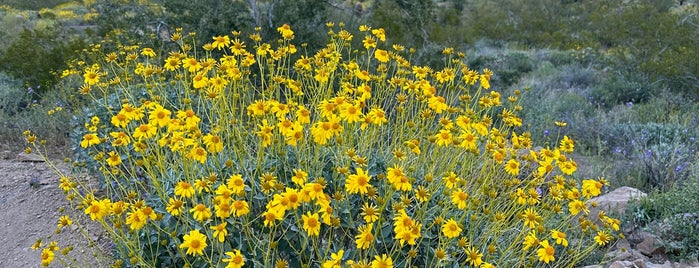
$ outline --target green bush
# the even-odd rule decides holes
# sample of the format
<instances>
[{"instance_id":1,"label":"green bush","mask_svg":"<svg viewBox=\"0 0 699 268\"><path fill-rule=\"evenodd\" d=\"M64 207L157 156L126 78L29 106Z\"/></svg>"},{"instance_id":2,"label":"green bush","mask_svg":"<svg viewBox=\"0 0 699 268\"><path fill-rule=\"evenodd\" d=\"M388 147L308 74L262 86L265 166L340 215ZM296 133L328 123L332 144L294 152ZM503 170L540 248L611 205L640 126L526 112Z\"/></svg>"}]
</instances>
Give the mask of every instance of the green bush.
<instances>
[{"instance_id":1,"label":"green bush","mask_svg":"<svg viewBox=\"0 0 699 268\"><path fill-rule=\"evenodd\" d=\"M628 206L625 216L626 222L633 224L638 228L644 228L658 235L665 251L671 259L676 261L681 260L693 259L696 260L699 255L699 232L697 231L699 227L699 201L695 198L689 198L699 196L699 184L695 181L678 187L674 187L664 192L652 192L646 197L632 203Z\"/></svg>"}]
</instances>

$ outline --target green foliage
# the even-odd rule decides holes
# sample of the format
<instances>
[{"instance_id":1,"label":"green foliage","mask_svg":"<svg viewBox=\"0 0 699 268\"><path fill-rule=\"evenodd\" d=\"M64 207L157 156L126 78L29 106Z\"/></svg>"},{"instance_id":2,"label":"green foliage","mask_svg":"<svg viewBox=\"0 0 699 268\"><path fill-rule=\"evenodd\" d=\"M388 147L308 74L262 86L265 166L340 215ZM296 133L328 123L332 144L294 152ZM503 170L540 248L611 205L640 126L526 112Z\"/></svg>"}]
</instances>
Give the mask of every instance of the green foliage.
<instances>
[{"instance_id":1,"label":"green foliage","mask_svg":"<svg viewBox=\"0 0 699 268\"><path fill-rule=\"evenodd\" d=\"M43 8L51 8L65 3L74 2L74 0L4 0L0 3L3 5L6 5L16 9L39 10Z\"/></svg>"},{"instance_id":2,"label":"green foliage","mask_svg":"<svg viewBox=\"0 0 699 268\"><path fill-rule=\"evenodd\" d=\"M39 92L44 92L54 88L60 77L61 72L67 67L66 63L75 50L80 50L86 46L85 41L81 38L75 38L68 36L63 36L56 27L48 26L46 28L33 30L25 29L20 33L18 38L8 45L0 55L0 70L1 70L17 78L23 80L25 85L33 87Z\"/></svg>"},{"instance_id":3,"label":"green foliage","mask_svg":"<svg viewBox=\"0 0 699 268\"><path fill-rule=\"evenodd\" d=\"M41 95L33 88L25 88L21 81L4 74L0 73L0 143L6 145L3 149L19 150L24 149L24 139L21 133L28 129L36 130L36 134L44 138L52 153L57 153L52 149L69 144L68 132L70 117L70 97L65 91L59 90L48 91Z\"/></svg>"},{"instance_id":4,"label":"green foliage","mask_svg":"<svg viewBox=\"0 0 699 268\"><path fill-rule=\"evenodd\" d=\"M674 187L664 192L654 192L638 201L631 203L627 209L625 217L629 222L637 227L641 227L649 230L659 235L660 241L665 248L665 251L671 259L676 260L696 259L699 254L699 232L696 231L699 227L699 201L695 198L687 198L699 195L699 183L695 181L678 187Z\"/></svg>"},{"instance_id":5,"label":"green foliage","mask_svg":"<svg viewBox=\"0 0 699 268\"><path fill-rule=\"evenodd\" d=\"M381 25L392 38L388 42L404 44L410 47L420 48L426 46L429 40L429 32L438 25L436 25L432 15L436 7L435 2L430 0L403 1L401 0L377 0L374 7L369 20L372 25Z\"/></svg>"}]
</instances>

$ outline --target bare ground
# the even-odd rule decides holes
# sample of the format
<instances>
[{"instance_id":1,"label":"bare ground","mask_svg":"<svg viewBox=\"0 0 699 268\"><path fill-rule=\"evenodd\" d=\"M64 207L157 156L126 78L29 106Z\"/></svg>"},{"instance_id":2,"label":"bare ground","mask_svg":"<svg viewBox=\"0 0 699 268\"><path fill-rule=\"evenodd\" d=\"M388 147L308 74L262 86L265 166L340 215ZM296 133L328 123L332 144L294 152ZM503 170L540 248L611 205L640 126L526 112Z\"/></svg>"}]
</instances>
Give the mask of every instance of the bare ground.
<instances>
[{"instance_id":1,"label":"bare ground","mask_svg":"<svg viewBox=\"0 0 699 268\"><path fill-rule=\"evenodd\" d=\"M41 250L32 250L31 247L38 239L42 239L44 247L51 241L56 241L61 249L72 245L74 249L64 257L59 250L51 267L109 267L109 258L103 249L108 247L109 241L99 230L99 226L94 223L83 225L85 231L94 242L89 244L76 225L66 227L60 234L55 234L59 217L67 214L77 223L81 218L85 223L85 217L81 213L70 210L63 191L58 187L59 183L58 175L44 162L32 155L8 151L0 151L0 267L12 268L35 267L41 267ZM61 163L57 166L62 170L67 171L67 165ZM65 208L65 212L59 212L60 208Z\"/></svg>"}]
</instances>

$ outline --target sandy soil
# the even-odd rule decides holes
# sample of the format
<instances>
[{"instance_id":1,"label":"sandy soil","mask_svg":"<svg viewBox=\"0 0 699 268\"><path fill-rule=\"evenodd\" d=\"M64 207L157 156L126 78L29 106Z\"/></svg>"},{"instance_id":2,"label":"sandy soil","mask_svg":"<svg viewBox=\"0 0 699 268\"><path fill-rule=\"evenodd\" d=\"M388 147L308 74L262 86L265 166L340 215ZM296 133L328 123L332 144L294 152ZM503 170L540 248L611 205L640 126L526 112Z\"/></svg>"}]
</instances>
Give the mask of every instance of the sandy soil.
<instances>
[{"instance_id":1,"label":"sandy soil","mask_svg":"<svg viewBox=\"0 0 699 268\"><path fill-rule=\"evenodd\" d=\"M60 234L55 234L59 217L68 214L75 222L82 217L84 223L84 216L76 212L69 212L68 205L62 190L58 186L59 182L58 177L47 164L34 155L28 155L4 150L0 154L0 267L8 268L41 267L40 250L32 250L31 246L40 238L45 246L51 241L56 241L61 249L71 245L75 248L68 256L61 258L71 262L61 263L58 257L62 254L57 251L54 263L49 267L109 267L109 259L102 249L108 247L109 242L95 223L86 225L87 232L94 242L92 248L75 225L66 227ZM59 164L60 170L67 170L67 165ZM61 207L67 208L65 213L58 212Z\"/></svg>"}]
</instances>

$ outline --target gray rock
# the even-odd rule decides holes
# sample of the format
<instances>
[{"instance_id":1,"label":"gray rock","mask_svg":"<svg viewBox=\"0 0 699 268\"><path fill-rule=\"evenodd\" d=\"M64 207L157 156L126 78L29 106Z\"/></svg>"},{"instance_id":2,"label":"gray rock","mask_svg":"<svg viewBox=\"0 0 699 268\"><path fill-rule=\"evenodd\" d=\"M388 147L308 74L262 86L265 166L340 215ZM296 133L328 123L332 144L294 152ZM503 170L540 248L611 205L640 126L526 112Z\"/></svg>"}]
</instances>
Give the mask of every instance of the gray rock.
<instances>
[{"instance_id":1,"label":"gray rock","mask_svg":"<svg viewBox=\"0 0 699 268\"><path fill-rule=\"evenodd\" d=\"M620 214L624 212L629 201L642 198L648 195L635 188L625 186L616 189L608 193L589 200L588 204L595 202L597 203L597 207L590 206L590 217L592 221L598 224L601 224L598 217L599 211L602 210L608 215L613 214Z\"/></svg>"}]
</instances>

